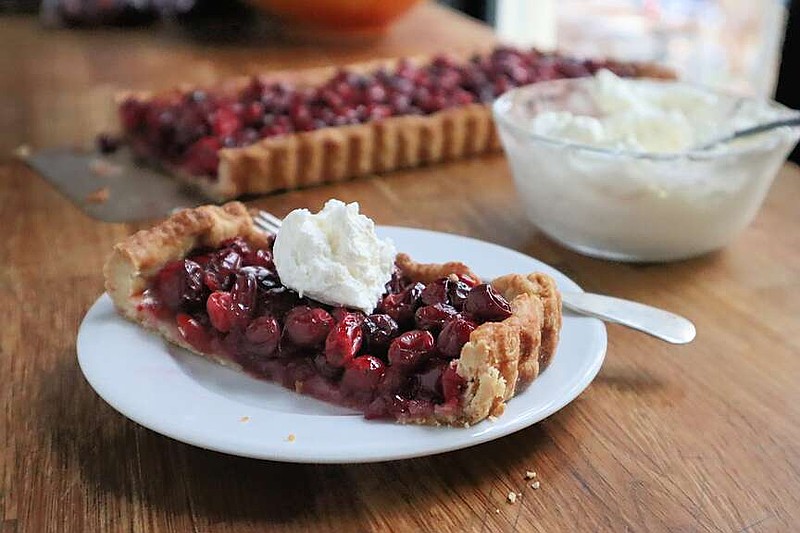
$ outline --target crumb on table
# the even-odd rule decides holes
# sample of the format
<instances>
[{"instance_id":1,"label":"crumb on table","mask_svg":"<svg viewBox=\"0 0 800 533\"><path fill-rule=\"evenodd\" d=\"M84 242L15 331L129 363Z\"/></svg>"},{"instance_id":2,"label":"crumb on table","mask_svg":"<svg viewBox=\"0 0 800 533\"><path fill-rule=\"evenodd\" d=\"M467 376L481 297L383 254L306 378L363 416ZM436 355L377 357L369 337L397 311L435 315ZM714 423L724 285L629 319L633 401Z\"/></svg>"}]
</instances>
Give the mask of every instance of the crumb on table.
<instances>
[{"instance_id":1,"label":"crumb on table","mask_svg":"<svg viewBox=\"0 0 800 533\"><path fill-rule=\"evenodd\" d=\"M527 470L525 473L525 479L529 479L527 480L533 479L537 477L537 473L535 471Z\"/></svg>"},{"instance_id":2,"label":"crumb on table","mask_svg":"<svg viewBox=\"0 0 800 533\"><path fill-rule=\"evenodd\" d=\"M110 191L109 187L101 187L87 195L85 199L89 203L105 203L109 199L110 195Z\"/></svg>"},{"instance_id":3,"label":"crumb on table","mask_svg":"<svg viewBox=\"0 0 800 533\"><path fill-rule=\"evenodd\" d=\"M510 491L507 496L507 499L508 503L513 504L515 503L517 499L517 495L515 492L511 491Z\"/></svg>"},{"instance_id":4,"label":"crumb on table","mask_svg":"<svg viewBox=\"0 0 800 533\"><path fill-rule=\"evenodd\" d=\"M535 490L540 488L540 483L538 480L531 484L531 488L532 488Z\"/></svg>"},{"instance_id":5,"label":"crumb on table","mask_svg":"<svg viewBox=\"0 0 800 533\"><path fill-rule=\"evenodd\" d=\"M30 158L31 154L31 148L26 144L22 144L15 148L13 153L15 157L22 160L26 160Z\"/></svg>"}]
</instances>

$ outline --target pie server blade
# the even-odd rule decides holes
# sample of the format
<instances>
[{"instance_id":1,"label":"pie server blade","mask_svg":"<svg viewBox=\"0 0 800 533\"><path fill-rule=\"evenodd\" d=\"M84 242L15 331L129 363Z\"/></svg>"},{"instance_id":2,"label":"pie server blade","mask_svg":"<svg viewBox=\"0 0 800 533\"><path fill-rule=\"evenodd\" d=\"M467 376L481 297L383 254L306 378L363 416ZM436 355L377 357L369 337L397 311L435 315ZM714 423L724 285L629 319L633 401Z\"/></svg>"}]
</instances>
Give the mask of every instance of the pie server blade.
<instances>
[{"instance_id":1,"label":"pie server blade","mask_svg":"<svg viewBox=\"0 0 800 533\"><path fill-rule=\"evenodd\" d=\"M158 171L135 163L129 151L123 148L113 155L102 155L97 152L68 148L41 149L26 158L26 163L90 217L107 222L131 222L165 217L176 208L192 207L210 202L207 198L183 184Z\"/></svg>"}]
</instances>

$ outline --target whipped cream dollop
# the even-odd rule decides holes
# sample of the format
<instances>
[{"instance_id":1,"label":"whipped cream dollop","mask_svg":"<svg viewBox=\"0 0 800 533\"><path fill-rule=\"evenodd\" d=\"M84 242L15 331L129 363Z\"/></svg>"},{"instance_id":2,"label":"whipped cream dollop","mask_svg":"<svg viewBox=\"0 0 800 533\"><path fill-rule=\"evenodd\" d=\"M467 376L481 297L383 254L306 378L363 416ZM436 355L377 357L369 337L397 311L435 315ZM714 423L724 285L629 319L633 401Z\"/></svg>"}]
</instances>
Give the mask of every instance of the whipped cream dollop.
<instances>
[{"instance_id":1,"label":"whipped cream dollop","mask_svg":"<svg viewBox=\"0 0 800 533\"><path fill-rule=\"evenodd\" d=\"M393 243L387 239L380 239L376 234L373 220L359 213L359 203L346 204L336 199L330 199L319 213L313 214L306 209L296 209L285 217L274 244L274 262L282 283L300 294L330 305L339 305L371 313L385 290L385 285L391 278L396 252Z\"/></svg>"},{"instance_id":2,"label":"whipped cream dollop","mask_svg":"<svg viewBox=\"0 0 800 533\"><path fill-rule=\"evenodd\" d=\"M687 85L667 84L642 80L621 78L606 69L596 73L587 92L595 107L595 114L576 114L566 111L546 111L533 117L530 128L533 133L548 137L601 147L649 153L676 153L695 147L726 133L773 118L774 112L767 107L740 109L736 117L730 117L722 124L718 115L719 97L711 92Z\"/></svg>"}]
</instances>

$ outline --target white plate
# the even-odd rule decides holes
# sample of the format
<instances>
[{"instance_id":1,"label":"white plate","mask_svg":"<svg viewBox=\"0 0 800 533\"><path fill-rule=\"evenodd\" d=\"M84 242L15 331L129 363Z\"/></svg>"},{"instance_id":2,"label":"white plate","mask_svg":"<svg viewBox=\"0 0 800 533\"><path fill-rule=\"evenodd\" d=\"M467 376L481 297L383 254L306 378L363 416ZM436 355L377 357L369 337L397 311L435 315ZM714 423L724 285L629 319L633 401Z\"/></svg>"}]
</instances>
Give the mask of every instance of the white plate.
<instances>
[{"instance_id":1,"label":"white plate","mask_svg":"<svg viewBox=\"0 0 800 533\"><path fill-rule=\"evenodd\" d=\"M566 313L559 347L549 367L525 390L508 402L505 414L494 422L486 421L469 428L420 427L365 420L359 414L298 395L277 385L260 381L215 364L170 345L117 315L108 295L102 295L88 312L79 331L77 342L78 360L86 379L102 398L126 417L163 435L200 447L236 455L280 461L323 463L360 463L416 457L463 448L499 438L529 426L549 416L577 397L590 383L601 367L606 349L606 327L598 320ZM485 279L511 272L545 271L553 276L562 290L581 290L575 283L551 267L513 250L465 237L408 228L382 227L378 232L393 239L397 247L422 262L464 261Z\"/></svg>"}]
</instances>

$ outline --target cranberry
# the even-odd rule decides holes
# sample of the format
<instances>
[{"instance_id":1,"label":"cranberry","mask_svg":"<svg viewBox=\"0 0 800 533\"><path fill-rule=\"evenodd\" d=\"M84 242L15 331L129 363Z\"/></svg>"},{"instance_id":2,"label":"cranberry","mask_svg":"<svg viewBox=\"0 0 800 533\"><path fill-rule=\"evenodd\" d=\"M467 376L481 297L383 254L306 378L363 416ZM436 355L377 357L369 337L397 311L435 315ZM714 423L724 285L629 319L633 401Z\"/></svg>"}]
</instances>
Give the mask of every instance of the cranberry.
<instances>
[{"instance_id":1,"label":"cranberry","mask_svg":"<svg viewBox=\"0 0 800 533\"><path fill-rule=\"evenodd\" d=\"M392 114L401 115L408 114L411 108L411 100L409 96L402 94L397 93L390 96L388 103L390 109L392 110Z\"/></svg>"},{"instance_id":2,"label":"cranberry","mask_svg":"<svg viewBox=\"0 0 800 533\"><path fill-rule=\"evenodd\" d=\"M247 273L238 273L231 291L231 306L236 325L242 326L247 323L254 312L256 308L257 282L254 276Z\"/></svg>"},{"instance_id":3,"label":"cranberry","mask_svg":"<svg viewBox=\"0 0 800 533\"><path fill-rule=\"evenodd\" d=\"M440 362L434 362L431 364L425 365L425 367L412 377L413 397L425 399L440 403L443 397L442 384L442 379L443 371L446 367L446 363Z\"/></svg>"},{"instance_id":4,"label":"cranberry","mask_svg":"<svg viewBox=\"0 0 800 533\"><path fill-rule=\"evenodd\" d=\"M233 328L235 320L231 296L228 292L214 291L209 297L206 303L206 310L212 325L216 329L221 332L228 332Z\"/></svg>"},{"instance_id":5,"label":"cranberry","mask_svg":"<svg viewBox=\"0 0 800 533\"><path fill-rule=\"evenodd\" d=\"M120 138L110 134L102 133L97 136L96 142L98 150L103 154L111 154L115 152L119 149L121 142Z\"/></svg>"},{"instance_id":6,"label":"cranberry","mask_svg":"<svg viewBox=\"0 0 800 533\"><path fill-rule=\"evenodd\" d=\"M343 366L354 357L361 347L363 340L363 333L361 327L361 320L357 315L351 314L346 314L331 330L327 337L325 344L325 355L329 363L335 366Z\"/></svg>"},{"instance_id":7,"label":"cranberry","mask_svg":"<svg viewBox=\"0 0 800 533\"><path fill-rule=\"evenodd\" d=\"M444 370L441 377L441 385L443 397L445 402L453 401L459 398L463 392L466 382L457 372L457 365L455 361L452 361Z\"/></svg>"},{"instance_id":8,"label":"cranberry","mask_svg":"<svg viewBox=\"0 0 800 533\"><path fill-rule=\"evenodd\" d=\"M260 289L258 294L259 308L261 311L268 312L280 319L281 319L293 308L300 304L301 300L296 292L281 286L276 286L272 288L263 288L271 284L270 277L258 282Z\"/></svg>"},{"instance_id":9,"label":"cranberry","mask_svg":"<svg viewBox=\"0 0 800 533\"><path fill-rule=\"evenodd\" d=\"M192 307L203 303L204 291L202 280L203 271L199 264L189 259L185 259L169 263L160 270L156 278L155 285L156 292L164 305L172 311Z\"/></svg>"},{"instance_id":10,"label":"cranberry","mask_svg":"<svg viewBox=\"0 0 800 533\"><path fill-rule=\"evenodd\" d=\"M336 322L342 321L345 317L352 313L347 308L339 306L332 308L330 313Z\"/></svg>"},{"instance_id":11,"label":"cranberry","mask_svg":"<svg viewBox=\"0 0 800 533\"><path fill-rule=\"evenodd\" d=\"M216 175L219 162L218 152L221 147L220 141L213 137L203 137L190 146L186 152L184 165L189 173L196 175Z\"/></svg>"},{"instance_id":12,"label":"cranberry","mask_svg":"<svg viewBox=\"0 0 800 533\"><path fill-rule=\"evenodd\" d=\"M368 103L380 103L385 102L387 97L387 93L384 87L377 83L373 83L367 87L365 94L365 101Z\"/></svg>"},{"instance_id":13,"label":"cranberry","mask_svg":"<svg viewBox=\"0 0 800 533\"><path fill-rule=\"evenodd\" d=\"M375 355L381 355L386 353L393 338L398 335L399 328L396 322L387 314L373 314L366 317L362 324L362 328L364 336L364 341L367 351Z\"/></svg>"},{"instance_id":14,"label":"cranberry","mask_svg":"<svg viewBox=\"0 0 800 533\"><path fill-rule=\"evenodd\" d=\"M241 121L232 107L221 107L213 113L211 120L212 130L217 137L224 137L233 135L241 126Z\"/></svg>"},{"instance_id":15,"label":"cranberry","mask_svg":"<svg viewBox=\"0 0 800 533\"><path fill-rule=\"evenodd\" d=\"M420 302L420 296L425 286L418 282L408 286L399 293L386 295L379 306L382 312L388 315L392 318L402 327L410 326L414 317L414 312Z\"/></svg>"},{"instance_id":16,"label":"cranberry","mask_svg":"<svg viewBox=\"0 0 800 533\"><path fill-rule=\"evenodd\" d=\"M146 109L144 116L144 121L148 136L152 141L159 142L168 142L171 134L174 128L174 122L175 116L173 111L166 102L157 105L153 105Z\"/></svg>"},{"instance_id":17,"label":"cranberry","mask_svg":"<svg viewBox=\"0 0 800 533\"><path fill-rule=\"evenodd\" d=\"M132 98L128 98L120 105L120 114L122 123L125 130L130 131L134 131L138 130L142 123L147 109L144 104Z\"/></svg>"},{"instance_id":18,"label":"cranberry","mask_svg":"<svg viewBox=\"0 0 800 533\"><path fill-rule=\"evenodd\" d=\"M369 104L366 108L366 112L368 120L375 121L392 116L392 109L389 105Z\"/></svg>"},{"instance_id":19,"label":"cranberry","mask_svg":"<svg viewBox=\"0 0 800 533\"><path fill-rule=\"evenodd\" d=\"M284 325L286 334L291 342L300 347L314 347L322 344L326 339L331 329L334 325L334 320L328 312L320 308L313 308L306 306L300 306L294 308L286 314Z\"/></svg>"},{"instance_id":20,"label":"cranberry","mask_svg":"<svg viewBox=\"0 0 800 533\"><path fill-rule=\"evenodd\" d=\"M342 390L348 392L370 392L376 389L385 372L385 364L379 359L370 355L356 357L346 364L341 383Z\"/></svg>"},{"instance_id":21,"label":"cranberry","mask_svg":"<svg viewBox=\"0 0 800 533\"><path fill-rule=\"evenodd\" d=\"M243 265L248 266L262 267L272 272L276 271L273 259L273 253L269 250L259 249L247 253L242 256L242 261Z\"/></svg>"},{"instance_id":22,"label":"cranberry","mask_svg":"<svg viewBox=\"0 0 800 533\"><path fill-rule=\"evenodd\" d=\"M232 284L235 272L241 267L241 257L235 250L229 249L223 249L209 260L205 267L205 271L203 277L203 281L206 286L213 291L220 290L228 290Z\"/></svg>"},{"instance_id":23,"label":"cranberry","mask_svg":"<svg viewBox=\"0 0 800 533\"><path fill-rule=\"evenodd\" d=\"M590 75L589 69L582 63L574 60L566 59L562 59L557 68L560 75L566 78L573 78L582 77Z\"/></svg>"},{"instance_id":24,"label":"cranberry","mask_svg":"<svg viewBox=\"0 0 800 533\"><path fill-rule=\"evenodd\" d=\"M247 274L255 278L256 279L257 289L261 292L270 290L280 286L280 283L275 272L267 268L260 266L244 266L240 268L239 272Z\"/></svg>"},{"instance_id":25,"label":"cranberry","mask_svg":"<svg viewBox=\"0 0 800 533\"><path fill-rule=\"evenodd\" d=\"M206 328L195 318L187 314L179 313L176 317L176 322L178 330L183 339L194 348L203 351L208 349L211 341L211 336Z\"/></svg>"},{"instance_id":26,"label":"cranberry","mask_svg":"<svg viewBox=\"0 0 800 533\"><path fill-rule=\"evenodd\" d=\"M251 251L250 245L241 237L237 237L239 236L223 241L220 245L220 250L225 251L229 250L235 252L241 256L243 256L250 253Z\"/></svg>"},{"instance_id":27,"label":"cranberry","mask_svg":"<svg viewBox=\"0 0 800 533\"><path fill-rule=\"evenodd\" d=\"M471 334L477 327L475 323L461 318L454 318L444 326L437 340L437 349L444 357L455 358L459 357L463 346L468 342Z\"/></svg>"},{"instance_id":28,"label":"cranberry","mask_svg":"<svg viewBox=\"0 0 800 533\"><path fill-rule=\"evenodd\" d=\"M440 303L421 307L415 312L415 321L418 328L425 330L438 331L450 320L458 313L452 306Z\"/></svg>"},{"instance_id":29,"label":"cranberry","mask_svg":"<svg viewBox=\"0 0 800 533\"><path fill-rule=\"evenodd\" d=\"M507 300L492 287L487 284L480 284L473 288L468 295L464 306L464 310L483 321L500 321L511 316L511 307Z\"/></svg>"},{"instance_id":30,"label":"cranberry","mask_svg":"<svg viewBox=\"0 0 800 533\"><path fill-rule=\"evenodd\" d=\"M268 356L274 354L278 346L280 339L280 329L277 320L271 316L263 316L255 318L245 329L245 337L252 345L251 349L260 355Z\"/></svg>"},{"instance_id":31,"label":"cranberry","mask_svg":"<svg viewBox=\"0 0 800 533\"><path fill-rule=\"evenodd\" d=\"M421 301L426 305L445 304L449 303L448 290L450 283L449 278L441 278L426 285L425 289L421 292L420 297Z\"/></svg>"},{"instance_id":32,"label":"cranberry","mask_svg":"<svg viewBox=\"0 0 800 533\"><path fill-rule=\"evenodd\" d=\"M393 340L389 348L388 355L389 360L392 365L405 368L412 368L417 366L423 362L433 353L434 347L434 337L429 331L413 330L404 333Z\"/></svg>"},{"instance_id":33,"label":"cranberry","mask_svg":"<svg viewBox=\"0 0 800 533\"><path fill-rule=\"evenodd\" d=\"M513 84L506 76L502 76L495 80L493 87L493 91L495 96L499 96L513 88Z\"/></svg>"},{"instance_id":34,"label":"cranberry","mask_svg":"<svg viewBox=\"0 0 800 533\"><path fill-rule=\"evenodd\" d=\"M258 101L253 101L245 106L242 118L245 124L252 125L258 125L262 124L264 113L265 112L264 105Z\"/></svg>"}]
</instances>

